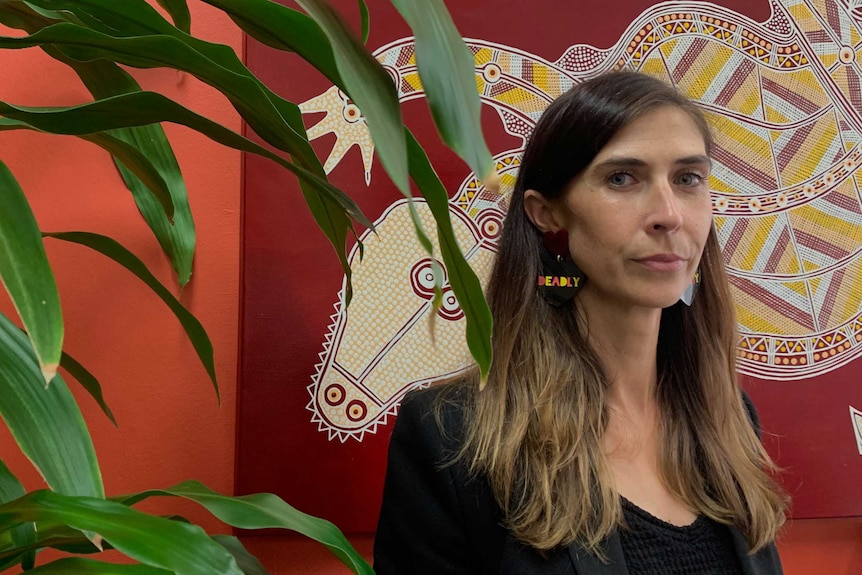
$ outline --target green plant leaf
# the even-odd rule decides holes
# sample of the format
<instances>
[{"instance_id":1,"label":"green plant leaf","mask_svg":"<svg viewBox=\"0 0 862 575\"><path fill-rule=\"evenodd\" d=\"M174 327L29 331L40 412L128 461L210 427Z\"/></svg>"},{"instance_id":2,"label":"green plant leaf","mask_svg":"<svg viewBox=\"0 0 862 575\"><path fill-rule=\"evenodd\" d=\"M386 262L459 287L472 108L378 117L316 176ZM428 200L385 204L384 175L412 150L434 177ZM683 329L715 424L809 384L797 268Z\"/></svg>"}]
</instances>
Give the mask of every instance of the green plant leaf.
<instances>
[{"instance_id":1,"label":"green plant leaf","mask_svg":"<svg viewBox=\"0 0 862 575\"><path fill-rule=\"evenodd\" d=\"M281 50L295 52L328 78L338 84L340 79L331 47L327 38L316 22L305 14L269 0L202 0L206 3L225 11L239 27L250 36L268 46Z\"/></svg>"},{"instance_id":2,"label":"green plant leaf","mask_svg":"<svg viewBox=\"0 0 862 575\"><path fill-rule=\"evenodd\" d=\"M131 193L141 214L162 248L168 256L177 275L180 286L185 286L191 278L196 240L195 226L189 203L188 193L179 165L163 128L158 123L117 129L107 132L137 149L150 160L166 182L174 206L173 221L160 209L147 185L115 158L117 169ZM71 67L78 75L96 100L141 91L137 83L129 74L113 63L106 61L79 63L64 57L55 50L47 49L48 54L57 53L57 58Z\"/></svg>"},{"instance_id":3,"label":"green plant leaf","mask_svg":"<svg viewBox=\"0 0 862 575\"><path fill-rule=\"evenodd\" d=\"M0 459L0 504L14 500L25 495L25 488ZM25 523L12 529L9 534L12 543L17 547L25 547L33 544L36 540L36 534L35 523ZM31 569L35 563L35 550L28 550L21 553L16 559L15 563L21 563L23 570Z\"/></svg>"},{"instance_id":4,"label":"green plant leaf","mask_svg":"<svg viewBox=\"0 0 862 575\"><path fill-rule=\"evenodd\" d=\"M44 236L86 246L108 257L124 267L138 277L160 297L176 316L182 325L200 360L209 375L220 402L220 396L216 377L212 344L202 325L173 295L166 287L161 284L140 259L120 244L111 238L97 234L85 232L61 232L59 233L43 233Z\"/></svg>"},{"instance_id":5,"label":"green plant leaf","mask_svg":"<svg viewBox=\"0 0 862 575\"><path fill-rule=\"evenodd\" d=\"M35 354L25 334L5 316L0 313L0 413L21 450L34 465L51 488L63 494L104 497L104 490L96 456L89 433L77 404L59 373L46 389Z\"/></svg>"},{"instance_id":6,"label":"green plant leaf","mask_svg":"<svg viewBox=\"0 0 862 575\"><path fill-rule=\"evenodd\" d=\"M481 124L481 104L477 90L474 58L465 44L442 0L391 0L413 31L417 65L425 95L434 120L443 141L458 154L488 187L497 187L498 183L492 157L484 139Z\"/></svg>"},{"instance_id":7,"label":"green plant leaf","mask_svg":"<svg viewBox=\"0 0 862 575\"><path fill-rule=\"evenodd\" d=\"M173 571L158 568L146 565L134 564L115 564L80 558L62 558L29 571L33 575L152 575L173 575Z\"/></svg>"},{"instance_id":8,"label":"green plant leaf","mask_svg":"<svg viewBox=\"0 0 862 575\"><path fill-rule=\"evenodd\" d=\"M301 115L296 105L277 96L252 75L229 47L207 43L188 36L171 27L177 33L173 36L149 36L122 38L114 38L68 23L61 23L44 28L24 38L0 38L0 48L22 48L30 46L53 46L63 50L67 56L80 61L107 59L135 67L156 67L165 66L187 71L225 94L255 132L273 146L291 154L302 167L325 179L324 171L307 138ZM301 178L300 185L316 221L334 247L349 280L350 276L344 240L351 229L350 222L334 205L306 180ZM111 7L126 9L132 2L101 2L90 0L89 4L99 4L102 11ZM77 4L69 1L62 3L73 9Z\"/></svg>"},{"instance_id":9,"label":"green plant leaf","mask_svg":"<svg viewBox=\"0 0 862 575\"><path fill-rule=\"evenodd\" d=\"M236 537L221 535L214 535L210 537L229 551L236 561L241 571L246 575L270 575L257 558L249 552Z\"/></svg>"},{"instance_id":10,"label":"green plant leaf","mask_svg":"<svg viewBox=\"0 0 862 575\"><path fill-rule=\"evenodd\" d=\"M158 3L170 14L175 26L184 32L190 35L191 18L186 0L157 0Z\"/></svg>"},{"instance_id":11,"label":"green plant leaf","mask_svg":"<svg viewBox=\"0 0 862 575\"><path fill-rule=\"evenodd\" d=\"M79 383L94 399L111 422L117 427L116 420L110 408L104 398L100 384L96 378L87 369L71 356L64 352L61 357L60 366L79 382Z\"/></svg>"},{"instance_id":12,"label":"green plant leaf","mask_svg":"<svg viewBox=\"0 0 862 575\"><path fill-rule=\"evenodd\" d=\"M453 231L450 217L447 191L434 170L423 149L413 135L407 130L407 137L411 176L426 200L437 222L438 236L444 263L447 269L450 284L466 319L466 339L472 356L478 364L482 382L486 380L492 359L491 337L493 330L493 319L478 278L464 257Z\"/></svg>"},{"instance_id":13,"label":"green plant leaf","mask_svg":"<svg viewBox=\"0 0 862 575\"><path fill-rule=\"evenodd\" d=\"M145 184L148 190L154 195L161 205L167 218L173 218L174 207L172 199L166 183L159 172L145 155L136 148L106 132L80 135L80 138L95 144L99 146L110 153ZM39 130L25 122L8 118L0 118L0 131L15 130L20 129ZM0 101L0 107L6 104Z\"/></svg>"},{"instance_id":14,"label":"green plant leaf","mask_svg":"<svg viewBox=\"0 0 862 575\"><path fill-rule=\"evenodd\" d=\"M370 31L370 17L367 5L364 0L358 0L360 15L360 23L362 43L367 44Z\"/></svg>"},{"instance_id":15,"label":"green plant leaf","mask_svg":"<svg viewBox=\"0 0 862 575\"><path fill-rule=\"evenodd\" d=\"M218 519L234 527L245 529L279 528L292 530L321 543L354 572L360 575L373 575L373 570L339 530L331 522L302 513L273 494L257 494L234 497L222 495L195 481L186 481L168 489L148 491L115 498L127 505L131 505L153 496L175 496L189 499L203 506Z\"/></svg>"},{"instance_id":16,"label":"green plant leaf","mask_svg":"<svg viewBox=\"0 0 862 575\"><path fill-rule=\"evenodd\" d=\"M391 77L355 37L348 24L325 0L297 0L298 4L316 21L330 41L339 73L349 93L365 118L381 162L395 185L406 196L410 196L409 175L404 127L396 88Z\"/></svg>"},{"instance_id":17,"label":"green plant leaf","mask_svg":"<svg viewBox=\"0 0 862 575\"><path fill-rule=\"evenodd\" d=\"M0 161L0 252L0 277L31 340L45 383L49 382L56 373L62 351L64 329L61 308L55 280L42 243L36 221L29 204L17 181L4 163Z\"/></svg>"},{"instance_id":18,"label":"green plant leaf","mask_svg":"<svg viewBox=\"0 0 862 575\"><path fill-rule=\"evenodd\" d=\"M195 243L195 229L185 185L175 156L161 126L155 124L114 130L110 134L134 147L150 160L165 182L170 193L174 222L170 221L171 211L166 211L150 189L115 157L115 163L144 219L165 253L170 259L181 287L187 284L192 272ZM95 98L100 99L120 94L142 91L136 81L126 72L115 64L106 60L87 62L76 62L55 47L43 46L43 50L50 56L72 68ZM6 2L0 6L0 23L32 33L57 22L39 14L21 2ZM77 22L73 14L67 12L57 17L68 17Z\"/></svg>"},{"instance_id":19,"label":"green plant leaf","mask_svg":"<svg viewBox=\"0 0 862 575\"><path fill-rule=\"evenodd\" d=\"M316 218L333 217L317 209L311 202L325 203L326 210L341 212L370 227L374 227L351 198L322 178L311 172L288 161L246 138L181 106L159 94L148 92L139 92L112 97L83 105L65 108L23 108L0 102L0 113L16 119L23 119L47 132L75 135L110 130L122 126L167 121L178 123L193 128L217 142L240 150L257 154L276 162L291 171L317 193L305 196Z\"/></svg>"},{"instance_id":20,"label":"green plant leaf","mask_svg":"<svg viewBox=\"0 0 862 575\"><path fill-rule=\"evenodd\" d=\"M82 496L72 497L45 490L31 493L14 501L0 506L0 524L11 525L34 521L65 524L78 530L96 533L122 553L143 564L168 570L179 575L242 575L234 559L225 549L210 539L200 527L146 514L116 502Z\"/></svg>"},{"instance_id":21,"label":"green plant leaf","mask_svg":"<svg viewBox=\"0 0 862 575\"><path fill-rule=\"evenodd\" d=\"M98 0L27 0L26 4L34 10L57 19L81 25L93 30L115 37L128 37L155 34L169 34L178 27L172 25L152 6L144 0L123 0L122 6L114 6ZM185 4L185 0L155 0L160 4Z\"/></svg>"},{"instance_id":22,"label":"green plant leaf","mask_svg":"<svg viewBox=\"0 0 862 575\"><path fill-rule=\"evenodd\" d=\"M276 106L269 90L248 72L229 47L210 44L188 37L183 39L166 35L123 37L114 37L73 24L64 22L44 28L26 37L18 38L0 37L0 48L18 49L33 46L52 45L62 49L65 54L79 62L105 58L130 66L142 68L169 67L188 72L223 92L257 134L270 144L289 153L305 167L312 168L320 164L304 134L295 130L285 117L286 112L295 113L301 121L298 109L291 103L278 99L283 108Z\"/></svg>"}]
</instances>

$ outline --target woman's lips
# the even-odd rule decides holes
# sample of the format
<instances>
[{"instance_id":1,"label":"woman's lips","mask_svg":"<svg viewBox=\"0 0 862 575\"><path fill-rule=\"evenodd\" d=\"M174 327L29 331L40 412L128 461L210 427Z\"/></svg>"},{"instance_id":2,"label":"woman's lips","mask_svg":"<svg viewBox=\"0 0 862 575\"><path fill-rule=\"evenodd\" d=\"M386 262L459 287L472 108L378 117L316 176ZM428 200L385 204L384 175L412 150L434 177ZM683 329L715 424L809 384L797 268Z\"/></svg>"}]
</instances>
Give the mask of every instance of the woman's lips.
<instances>
[{"instance_id":1,"label":"woman's lips","mask_svg":"<svg viewBox=\"0 0 862 575\"><path fill-rule=\"evenodd\" d=\"M646 267L655 271L669 272L676 271L684 268L686 264L686 259L674 254L656 254L643 258L638 258L635 261Z\"/></svg>"}]
</instances>

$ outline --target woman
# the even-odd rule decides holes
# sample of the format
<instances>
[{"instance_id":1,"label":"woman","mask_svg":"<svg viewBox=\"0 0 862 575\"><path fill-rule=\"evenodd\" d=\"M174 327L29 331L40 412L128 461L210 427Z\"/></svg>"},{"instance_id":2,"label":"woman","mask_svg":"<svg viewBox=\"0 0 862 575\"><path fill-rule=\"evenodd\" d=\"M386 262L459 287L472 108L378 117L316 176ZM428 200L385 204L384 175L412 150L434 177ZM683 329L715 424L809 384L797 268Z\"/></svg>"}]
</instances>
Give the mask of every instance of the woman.
<instances>
[{"instance_id":1,"label":"woman","mask_svg":"<svg viewBox=\"0 0 862 575\"><path fill-rule=\"evenodd\" d=\"M488 287L488 298L494 318L494 361L483 391L476 377L408 395L395 425L374 556L377 575L452 574L776 574L782 571L773 541L784 520L785 497L769 475L775 468L759 441L756 413L738 386L735 370L736 324L713 222L708 188L710 132L702 114L693 104L660 81L641 74L620 71L583 82L556 100L543 114L526 148Z\"/></svg>"}]
</instances>

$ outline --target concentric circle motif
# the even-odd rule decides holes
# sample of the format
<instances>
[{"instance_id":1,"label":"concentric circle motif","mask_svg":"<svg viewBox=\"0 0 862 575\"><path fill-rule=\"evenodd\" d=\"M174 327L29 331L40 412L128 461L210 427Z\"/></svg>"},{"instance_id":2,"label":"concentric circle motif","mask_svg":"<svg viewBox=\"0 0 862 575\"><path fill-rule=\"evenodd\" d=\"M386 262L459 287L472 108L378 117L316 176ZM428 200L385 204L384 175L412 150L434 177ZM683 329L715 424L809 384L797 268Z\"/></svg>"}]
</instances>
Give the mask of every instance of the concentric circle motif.
<instances>
[{"instance_id":1,"label":"concentric circle motif","mask_svg":"<svg viewBox=\"0 0 862 575\"><path fill-rule=\"evenodd\" d=\"M838 53L838 57L840 62L845 65L850 64L854 61L855 57L855 52L851 47L847 46L843 46Z\"/></svg>"},{"instance_id":2,"label":"concentric circle motif","mask_svg":"<svg viewBox=\"0 0 862 575\"><path fill-rule=\"evenodd\" d=\"M454 293L451 288L447 286L443 291L442 303L438 315L443 318L450 321L457 321L464 317L464 312L460 307Z\"/></svg>"},{"instance_id":3,"label":"concentric circle motif","mask_svg":"<svg viewBox=\"0 0 862 575\"><path fill-rule=\"evenodd\" d=\"M331 384L325 389L324 396L326 403L333 407L342 404L346 397L346 392L343 386L339 384Z\"/></svg>"},{"instance_id":4,"label":"concentric circle motif","mask_svg":"<svg viewBox=\"0 0 862 575\"><path fill-rule=\"evenodd\" d=\"M498 64L491 62L493 63L489 63L482 68L482 74L483 78L486 82L490 84L494 84L498 82L502 77L502 72Z\"/></svg>"},{"instance_id":5,"label":"concentric circle motif","mask_svg":"<svg viewBox=\"0 0 862 575\"><path fill-rule=\"evenodd\" d=\"M352 422L358 422L364 419L367 414L367 407L364 402L355 399L349 402L346 408L346 414L348 419Z\"/></svg>"},{"instance_id":6,"label":"concentric circle motif","mask_svg":"<svg viewBox=\"0 0 862 575\"><path fill-rule=\"evenodd\" d=\"M349 123L353 123L358 122L361 118L361 113L359 109L355 104L350 103L345 106L344 105L343 114L345 121Z\"/></svg>"},{"instance_id":7,"label":"concentric circle motif","mask_svg":"<svg viewBox=\"0 0 862 575\"><path fill-rule=\"evenodd\" d=\"M411 286L415 294L424 299L429 300L434 297L434 288L435 284L434 277L433 265L435 261L430 258L425 258L415 263L411 270L410 277ZM442 264L436 262L442 270L443 268ZM444 282L445 280L445 271L444 273Z\"/></svg>"},{"instance_id":8,"label":"concentric circle motif","mask_svg":"<svg viewBox=\"0 0 862 575\"><path fill-rule=\"evenodd\" d=\"M503 220L503 214L497 210L491 209L486 209L477 217L477 222L480 232L485 239L492 240L497 240L502 232Z\"/></svg>"}]
</instances>

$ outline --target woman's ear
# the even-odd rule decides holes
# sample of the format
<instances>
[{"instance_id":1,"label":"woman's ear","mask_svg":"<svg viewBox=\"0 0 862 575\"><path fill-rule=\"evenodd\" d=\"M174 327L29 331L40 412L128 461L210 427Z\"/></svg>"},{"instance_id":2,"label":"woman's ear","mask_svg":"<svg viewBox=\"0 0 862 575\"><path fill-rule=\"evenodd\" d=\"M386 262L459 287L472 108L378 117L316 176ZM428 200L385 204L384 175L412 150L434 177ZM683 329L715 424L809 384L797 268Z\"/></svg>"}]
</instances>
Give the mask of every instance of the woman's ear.
<instances>
[{"instance_id":1,"label":"woman's ear","mask_svg":"<svg viewBox=\"0 0 862 575\"><path fill-rule=\"evenodd\" d=\"M523 204L525 213L534 226L542 232L554 232L562 228L556 215L556 205L550 201L537 191L531 189L525 191Z\"/></svg>"}]
</instances>

